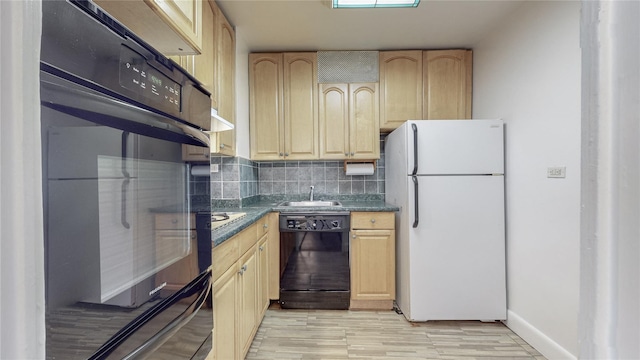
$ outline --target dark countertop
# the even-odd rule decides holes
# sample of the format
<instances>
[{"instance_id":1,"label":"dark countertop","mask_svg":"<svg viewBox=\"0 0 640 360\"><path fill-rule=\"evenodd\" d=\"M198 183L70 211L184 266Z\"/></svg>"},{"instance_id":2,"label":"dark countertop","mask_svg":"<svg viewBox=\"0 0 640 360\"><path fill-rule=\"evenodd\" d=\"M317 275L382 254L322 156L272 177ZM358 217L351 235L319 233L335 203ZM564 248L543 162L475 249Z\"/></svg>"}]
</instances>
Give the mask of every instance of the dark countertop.
<instances>
[{"instance_id":1,"label":"dark countertop","mask_svg":"<svg viewBox=\"0 0 640 360\"><path fill-rule=\"evenodd\" d=\"M233 236L237 234L258 220L263 216L271 212L300 212L323 211L351 211L366 212L390 212L399 211L398 207L387 204L383 201L379 200L372 201L340 200L342 207L288 207L278 206L281 201L261 201L245 207L237 208L213 208L212 212L246 212L245 216L215 229L211 232L214 246L219 245Z\"/></svg>"}]
</instances>

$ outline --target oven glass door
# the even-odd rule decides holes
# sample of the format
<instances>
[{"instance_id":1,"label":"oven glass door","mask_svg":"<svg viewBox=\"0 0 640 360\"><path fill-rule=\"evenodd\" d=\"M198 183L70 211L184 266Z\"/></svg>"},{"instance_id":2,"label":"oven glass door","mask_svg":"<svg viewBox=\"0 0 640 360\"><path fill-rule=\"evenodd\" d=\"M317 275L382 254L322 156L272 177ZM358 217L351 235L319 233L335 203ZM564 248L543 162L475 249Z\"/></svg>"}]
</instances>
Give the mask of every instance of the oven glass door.
<instances>
[{"instance_id":1,"label":"oven glass door","mask_svg":"<svg viewBox=\"0 0 640 360\"><path fill-rule=\"evenodd\" d=\"M181 159L183 139L193 143L193 138L182 131L184 127L170 119L164 122L159 116L42 72L42 123L45 231L47 359L123 358L131 353L142 354L166 350L168 358L191 358L202 346L212 330L211 306L205 301L210 285L210 274L199 272L211 264L198 264L198 246L189 193L189 166ZM172 218L169 229L158 221L159 216L168 215ZM190 326L188 342L177 330ZM157 352L152 357L165 358Z\"/></svg>"}]
</instances>

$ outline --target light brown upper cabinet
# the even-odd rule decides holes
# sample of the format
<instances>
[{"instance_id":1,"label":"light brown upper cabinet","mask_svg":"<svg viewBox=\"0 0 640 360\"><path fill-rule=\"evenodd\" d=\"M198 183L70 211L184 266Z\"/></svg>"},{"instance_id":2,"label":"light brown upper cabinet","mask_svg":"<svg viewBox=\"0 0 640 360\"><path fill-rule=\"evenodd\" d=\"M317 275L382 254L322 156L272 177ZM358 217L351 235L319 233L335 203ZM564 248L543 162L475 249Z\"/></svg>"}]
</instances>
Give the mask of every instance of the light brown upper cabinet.
<instances>
[{"instance_id":1,"label":"light brown upper cabinet","mask_svg":"<svg viewBox=\"0 0 640 360\"><path fill-rule=\"evenodd\" d=\"M422 118L422 111L423 67L422 63L423 57L421 50L413 50L409 51L383 51L379 53L380 83L380 131L390 131L396 128L407 120Z\"/></svg>"},{"instance_id":2,"label":"light brown upper cabinet","mask_svg":"<svg viewBox=\"0 0 640 360\"><path fill-rule=\"evenodd\" d=\"M472 50L429 50L427 51L392 51L380 52L380 109L381 131L388 132L396 128L407 120L426 119L471 119L472 85Z\"/></svg>"},{"instance_id":3,"label":"light brown upper cabinet","mask_svg":"<svg viewBox=\"0 0 640 360\"><path fill-rule=\"evenodd\" d=\"M424 98L422 119L471 119L472 68L472 50L431 50L423 52Z\"/></svg>"},{"instance_id":4,"label":"light brown upper cabinet","mask_svg":"<svg viewBox=\"0 0 640 360\"><path fill-rule=\"evenodd\" d=\"M95 3L112 16L163 54L174 55L199 54L202 50L202 16L203 4L202 0L134 0L130 1L114 0L96 0Z\"/></svg>"},{"instance_id":5,"label":"light brown upper cabinet","mask_svg":"<svg viewBox=\"0 0 640 360\"><path fill-rule=\"evenodd\" d=\"M203 85L205 89L211 93L211 106L217 109L217 90L218 86L214 72L215 72L216 56L217 55L216 46L217 13L218 13L217 5L213 1L204 3L202 18L203 22L202 53L199 55L175 56L171 58L177 62L199 80ZM188 145L183 145L183 160L188 161L209 161L210 155L210 149ZM195 124L208 131L211 126L210 122L207 118L207 122L202 124Z\"/></svg>"},{"instance_id":6,"label":"light brown upper cabinet","mask_svg":"<svg viewBox=\"0 0 640 360\"><path fill-rule=\"evenodd\" d=\"M279 53L264 54L254 53L249 55L251 159L255 160L307 160L318 159L318 106L316 85L317 79L317 55L313 52Z\"/></svg>"},{"instance_id":7,"label":"light brown upper cabinet","mask_svg":"<svg viewBox=\"0 0 640 360\"><path fill-rule=\"evenodd\" d=\"M217 40L217 71L214 72L218 80L217 96L218 100L217 106L218 114L231 123L235 124L235 31L221 11L218 11L216 34ZM211 137L211 152L231 156L235 156L236 152L236 131L234 129L217 133Z\"/></svg>"},{"instance_id":8,"label":"light brown upper cabinet","mask_svg":"<svg viewBox=\"0 0 640 360\"><path fill-rule=\"evenodd\" d=\"M203 47L207 46L207 49L203 49L203 55L206 55L200 61L209 63L207 66L210 72L206 76L210 77L211 85L207 88L211 93L211 107L218 110L218 94L220 85L218 78L218 32L219 34L221 12L214 0L208 0L208 7L211 11L210 15L210 24L207 24L203 17L203 30L206 25L208 30L207 34L203 34ZM207 86L207 82L202 80ZM234 47L234 54L235 52L235 45Z\"/></svg>"},{"instance_id":9,"label":"light brown upper cabinet","mask_svg":"<svg viewBox=\"0 0 640 360\"><path fill-rule=\"evenodd\" d=\"M376 159L380 158L379 133L379 116L378 83L352 83L350 84L319 84L319 91L320 155L320 159Z\"/></svg>"},{"instance_id":10,"label":"light brown upper cabinet","mask_svg":"<svg viewBox=\"0 0 640 360\"><path fill-rule=\"evenodd\" d=\"M283 99L283 53L251 53L249 57L250 109L250 142L251 158L255 160L280 160L284 154L283 143L283 129L284 121L282 105Z\"/></svg>"}]
</instances>

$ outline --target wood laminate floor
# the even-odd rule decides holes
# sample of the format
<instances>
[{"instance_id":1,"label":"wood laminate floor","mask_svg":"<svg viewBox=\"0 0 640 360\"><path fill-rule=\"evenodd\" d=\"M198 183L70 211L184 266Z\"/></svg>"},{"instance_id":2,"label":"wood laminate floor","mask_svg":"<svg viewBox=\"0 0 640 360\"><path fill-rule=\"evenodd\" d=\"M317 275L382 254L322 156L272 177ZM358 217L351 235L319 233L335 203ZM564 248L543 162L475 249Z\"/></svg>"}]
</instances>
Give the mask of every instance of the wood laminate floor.
<instances>
[{"instance_id":1,"label":"wood laminate floor","mask_svg":"<svg viewBox=\"0 0 640 360\"><path fill-rule=\"evenodd\" d=\"M283 310L273 306L267 312L245 359L252 360L320 359L334 360L345 359L367 359L371 360L392 359L484 359L545 359L541 354L501 323L485 323L473 321L437 321L422 323L409 323L401 314L391 311L301 310Z\"/></svg>"}]
</instances>

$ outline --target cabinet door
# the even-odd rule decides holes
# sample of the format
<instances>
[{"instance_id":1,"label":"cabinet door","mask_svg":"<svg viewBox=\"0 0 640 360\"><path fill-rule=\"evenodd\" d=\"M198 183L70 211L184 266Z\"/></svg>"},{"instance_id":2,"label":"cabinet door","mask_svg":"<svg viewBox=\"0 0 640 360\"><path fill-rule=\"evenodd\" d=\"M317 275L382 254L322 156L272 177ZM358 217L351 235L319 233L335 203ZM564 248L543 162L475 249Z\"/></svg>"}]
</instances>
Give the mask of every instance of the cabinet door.
<instances>
[{"instance_id":1,"label":"cabinet door","mask_svg":"<svg viewBox=\"0 0 640 360\"><path fill-rule=\"evenodd\" d=\"M279 291L280 287L279 283L280 279L280 243L279 220L279 213L273 212L268 215L268 242L269 254L268 252L269 260L269 298L273 300L279 299Z\"/></svg>"},{"instance_id":2,"label":"cabinet door","mask_svg":"<svg viewBox=\"0 0 640 360\"><path fill-rule=\"evenodd\" d=\"M439 50L437 51L424 51L423 56L424 91L423 114L423 119L471 119L472 65L472 52L468 50Z\"/></svg>"},{"instance_id":3,"label":"cabinet door","mask_svg":"<svg viewBox=\"0 0 640 360\"><path fill-rule=\"evenodd\" d=\"M269 254L268 237L266 234L258 243L257 253L258 259L258 300L257 307L258 315L257 322L260 323L269 305Z\"/></svg>"},{"instance_id":4,"label":"cabinet door","mask_svg":"<svg viewBox=\"0 0 640 360\"><path fill-rule=\"evenodd\" d=\"M185 39L190 46L197 51L201 49L202 37L202 0L196 0L188 1L180 0L143 0L147 5L166 22L172 25L174 29L181 37Z\"/></svg>"},{"instance_id":5,"label":"cabinet door","mask_svg":"<svg viewBox=\"0 0 640 360\"><path fill-rule=\"evenodd\" d=\"M351 277L352 290L351 295L352 300L393 300L395 297L395 239L394 230L352 230L351 248L352 252Z\"/></svg>"},{"instance_id":6,"label":"cabinet door","mask_svg":"<svg viewBox=\"0 0 640 360\"><path fill-rule=\"evenodd\" d=\"M210 44L212 53L209 59L212 79L211 87L207 89L211 92L211 100L212 108L218 109L219 99L218 101L219 87L220 87L218 73L218 34L220 30L220 10L214 0L208 0L209 7L211 10L211 34L203 34L203 48L206 44ZM206 40L209 36L211 40Z\"/></svg>"},{"instance_id":7,"label":"cabinet door","mask_svg":"<svg viewBox=\"0 0 640 360\"><path fill-rule=\"evenodd\" d=\"M256 160L279 160L284 156L284 146L282 140L284 135L282 103L283 99L283 69L282 62L284 56L280 53L270 53L266 54L252 53L249 57L250 109L250 131L251 159Z\"/></svg>"},{"instance_id":8,"label":"cabinet door","mask_svg":"<svg viewBox=\"0 0 640 360\"><path fill-rule=\"evenodd\" d=\"M251 344L253 338L253 334L257 324L257 285L258 277L256 250L255 244L239 261L240 266L238 286L239 286L239 299L240 308L238 314L239 338L239 354L244 358Z\"/></svg>"},{"instance_id":9,"label":"cabinet door","mask_svg":"<svg viewBox=\"0 0 640 360\"><path fill-rule=\"evenodd\" d=\"M283 58L284 94L284 129L285 159L290 160L310 160L318 158L318 128L317 83L317 56L315 52L285 53Z\"/></svg>"},{"instance_id":10,"label":"cabinet door","mask_svg":"<svg viewBox=\"0 0 640 360\"><path fill-rule=\"evenodd\" d=\"M96 4L163 54L172 55L185 54L200 54L202 46L202 0L138 0L132 1L110 0L96 0Z\"/></svg>"},{"instance_id":11,"label":"cabinet door","mask_svg":"<svg viewBox=\"0 0 640 360\"><path fill-rule=\"evenodd\" d=\"M380 130L390 131L396 128L407 120L422 119L422 77L422 51L386 51L380 52L379 64L380 68Z\"/></svg>"},{"instance_id":12,"label":"cabinet door","mask_svg":"<svg viewBox=\"0 0 640 360\"><path fill-rule=\"evenodd\" d=\"M213 341L213 348L214 358L220 360L234 360L238 358L237 354L238 352L236 318L238 301L236 296L238 280L238 264L236 263L221 275L213 284L213 305L214 318Z\"/></svg>"},{"instance_id":13,"label":"cabinet door","mask_svg":"<svg viewBox=\"0 0 640 360\"><path fill-rule=\"evenodd\" d=\"M344 159L349 158L349 93L347 84L319 84L319 105L320 147L320 159Z\"/></svg>"},{"instance_id":14,"label":"cabinet door","mask_svg":"<svg viewBox=\"0 0 640 360\"><path fill-rule=\"evenodd\" d=\"M380 158L379 127L379 116L378 83L369 83L355 84L349 84L349 137L350 151L349 156L353 159L376 159Z\"/></svg>"},{"instance_id":15,"label":"cabinet door","mask_svg":"<svg viewBox=\"0 0 640 360\"><path fill-rule=\"evenodd\" d=\"M202 10L202 27L203 31L202 36L202 50L200 55L191 55L194 59L194 75L203 85L205 89L212 93L212 98L213 100L214 89L214 64L213 60L216 53L214 33L215 16L212 7L207 3L209 2L205 0ZM210 120L208 120L206 124L198 124L208 131L211 127Z\"/></svg>"},{"instance_id":16,"label":"cabinet door","mask_svg":"<svg viewBox=\"0 0 640 360\"><path fill-rule=\"evenodd\" d=\"M225 119L234 124L235 124L235 33L233 28L221 12L219 12L217 33L218 45L218 69L217 73L219 81L218 106L218 114ZM235 156L235 136L236 134L235 129L217 133L215 143L214 152L226 155Z\"/></svg>"}]
</instances>

